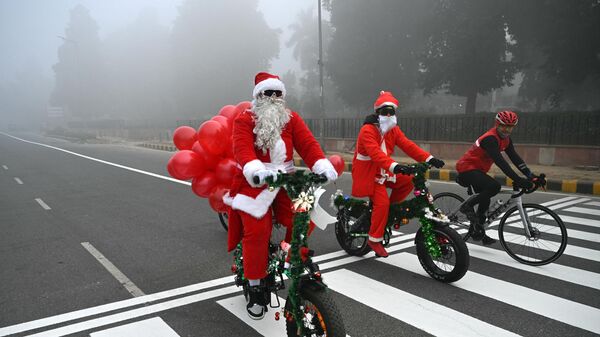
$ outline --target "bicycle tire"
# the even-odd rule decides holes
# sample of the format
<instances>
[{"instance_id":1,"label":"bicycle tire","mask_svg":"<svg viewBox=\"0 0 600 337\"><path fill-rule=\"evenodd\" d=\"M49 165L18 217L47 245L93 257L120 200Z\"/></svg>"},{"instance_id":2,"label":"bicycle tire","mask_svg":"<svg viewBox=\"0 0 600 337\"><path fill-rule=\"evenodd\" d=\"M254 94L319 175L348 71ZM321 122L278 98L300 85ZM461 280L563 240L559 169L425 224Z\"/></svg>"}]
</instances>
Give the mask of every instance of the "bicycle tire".
<instances>
[{"instance_id":1,"label":"bicycle tire","mask_svg":"<svg viewBox=\"0 0 600 337\"><path fill-rule=\"evenodd\" d=\"M469 267L470 261L469 252L465 242L458 233L452 228L448 226L440 226L433 229L443 254L439 261L434 261L425 244L425 239L421 227L417 233L415 239L417 255L420 263L423 268L433 279L446 283L454 282L460 280L466 273ZM443 270L440 266L449 265L445 262L455 255L456 259L453 267L451 271Z\"/></svg>"},{"instance_id":2,"label":"bicycle tire","mask_svg":"<svg viewBox=\"0 0 600 337\"><path fill-rule=\"evenodd\" d=\"M315 332L311 331L310 336L345 337L346 335L345 326L340 312L329 288L318 289L308 286L304 286L300 291L305 317L312 318L310 323L314 326ZM291 337L295 337L299 336L296 321L292 318L286 321L286 328L287 336ZM289 312L291 304L288 297L285 306L285 312ZM310 312L312 317L307 317Z\"/></svg>"},{"instance_id":3,"label":"bicycle tire","mask_svg":"<svg viewBox=\"0 0 600 337\"><path fill-rule=\"evenodd\" d=\"M532 243L524 246L528 248L517 251L518 246L513 239L515 239L524 232L516 233L507 227L516 227L506 223L510 219L514 220L518 216L518 220L522 221L517 206L513 207L506 212L500 221L498 229L498 236L503 248L512 258L521 263L534 266L539 266L548 264L553 262L561 256L566 248L568 240L568 236L565 224L556 213L544 206L537 204L523 204L523 208L529 216L535 235L540 236L532 240L522 236L525 240L524 243ZM553 226L558 228L560 233L556 234L561 236L553 241L545 240L549 243L555 242L559 245L553 244L558 249L547 249L549 246L545 243L543 248L540 239L542 238L553 239L553 234L543 233L539 229L546 227ZM529 260L524 257L523 253L536 253L540 251L551 251L548 257ZM535 223L535 219L545 220L543 223ZM516 216L512 213L518 212Z\"/></svg>"},{"instance_id":4,"label":"bicycle tire","mask_svg":"<svg viewBox=\"0 0 600 337\"><path fill-rule=\"evenodd\" d=\"M444 192L436 194L433 198L433 202L435 207L440 209L443 213L447 215L452 225L456 227L461 228L469 227L469 230L463 234L459 233L464 241L466 241L470 238L471 234L469 223L470 222L465 214L461 213L458 209L465 200L459 195L451 192ZM454 211L455 215L451 215Z\"/></svg>"},{"instance_id":5,"label":"bicycle tire","mask_svg":"<svg viewBox=\"0 0 600 337\"><path fill-rule=\"evenodd\" d=\"M349 231L350 226L359 220L348 213L347 209L343 209L339 212L345 212L341 214L335 224L335 233L337 241L342 249L352 256L363 256L371 250L367 243L369 237L351 237Z\"/></svg>"},{"instance_id":6,"label":"bicycle tire","mask_svg":"<svg viewBox=\"0 0 600 337\"><path fill-rule=\"evenodd\" d=\"M219 212L218 214L220 222L222 226L225 230L226 231L228 231L228 213L224 212Z\"/></svg>"}]
</instances>

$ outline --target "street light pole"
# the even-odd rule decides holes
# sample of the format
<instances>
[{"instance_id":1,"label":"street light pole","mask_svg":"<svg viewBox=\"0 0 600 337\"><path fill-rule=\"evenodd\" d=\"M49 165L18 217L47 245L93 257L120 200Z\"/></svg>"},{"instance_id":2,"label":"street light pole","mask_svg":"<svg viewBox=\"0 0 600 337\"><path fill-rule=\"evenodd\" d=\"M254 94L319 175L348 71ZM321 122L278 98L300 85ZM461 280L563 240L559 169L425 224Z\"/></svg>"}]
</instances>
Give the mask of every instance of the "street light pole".
<instances>
[{"instance_id":1,"label":"street light pole","mask_svg":"<svg viewBox=\"0 0 600 337\"><path fill-rule=\"evenodd\" d=\"M323 73L323 67L322 44L322 27L321 12L322 8L321 4L321 0L318 0L318 21L319 43L319 58L318 63L319 67L320 87L320 108L321 112L320 117L320 139L321 145L324 149L325 145L324 138L324 121L325 117L324 98Z\"/></svg>"}]
</instances>

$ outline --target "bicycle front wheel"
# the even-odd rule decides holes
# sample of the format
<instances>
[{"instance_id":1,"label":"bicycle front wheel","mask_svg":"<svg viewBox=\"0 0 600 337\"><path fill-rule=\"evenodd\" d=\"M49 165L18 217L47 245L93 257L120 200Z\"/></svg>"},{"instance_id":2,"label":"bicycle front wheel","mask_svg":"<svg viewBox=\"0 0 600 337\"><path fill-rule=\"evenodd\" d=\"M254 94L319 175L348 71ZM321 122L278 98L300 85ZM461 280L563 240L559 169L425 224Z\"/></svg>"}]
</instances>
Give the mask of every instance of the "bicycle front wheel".
<instances>
[{"instance_id":1,"label":"bicycle front wheel","mask_svg":"<svg viewBox=\"0 0 600 337\"><path fill-rule=\"evenodd\" d=\"M218 214L220 222L223 228L227 231L228 231L228 213L226 212L219 212Z\"/></svg>"},{"instance_id":2,"label":"bicycle front wheel","mask_svg":"<svg viewBox=\"0 0 600 337\"><path fill-rule=\"evenodd\" d=\"M559 258L563 253L566 247L568 239L566 227L558 215L546 207L536 204L523 204L523 210L529 220L529 225L522 217L517 207L514 207L507 211L499 223L498 232L499 239L506 252L514 259L521 263L534 266L539 266L548 264ZM525 229L528 225L530 234L528 236Z\"/></svg>"},{"instance_id":3,"label":"bicycle front wheel","mask_svg":"<svg viewBox=\"0 0 600 337\"><path fill-rule=\"evenodd\" d=\"M346 337L345 327L341 314L329 290L327 289L314 289L311 287L302 287L301 292L302 297L300 305L303 315L301 324L306 332L300 336L297 324L293 317L286 318L286 326L287 336L291 337L302 336L331 337ZM286 316L291 315L291 302L288 297L285 306Z\"/></svg>"},{"instance_id":4,"label":"bicycle front wheel","mask_svg":"<svg viewBox=\"0 0 600 337\"><path fill-rule=\"evenodd\" d=\"M435 195L433 199L434 206L442 211L449 219L451 224L461 236L464 241L468 240L471 233L469 230L470 226L470 222L467 218L466 215L459 211L460 206L464 202L464 198L454 193L448 192L443 192Z\"/></svg>"}]
</instances>

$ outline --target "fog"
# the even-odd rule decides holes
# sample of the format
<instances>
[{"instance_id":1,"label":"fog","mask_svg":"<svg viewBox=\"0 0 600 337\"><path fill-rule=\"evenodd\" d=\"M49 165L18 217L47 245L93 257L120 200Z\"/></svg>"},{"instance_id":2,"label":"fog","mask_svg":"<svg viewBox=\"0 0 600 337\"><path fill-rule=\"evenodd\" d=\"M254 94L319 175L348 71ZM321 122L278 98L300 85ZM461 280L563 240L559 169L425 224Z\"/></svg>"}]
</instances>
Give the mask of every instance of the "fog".
<instances>
[{"instance_id":1,"label":"fog","mask_svg":"<svg viewBox=\"0 0 600 337\"><path fill-rule=\"evenodd\" d=\"M105 121L167 125L186 119L202 120L215 115L222 106L251 99L254 73L268 70L281 76L287 86L289 106L307 117L356 118L368 112L379 90L392 90L401 100L403 114L475 113L510 107L524 111L586 111L599 109L600 75L600 7L597 1L576 0L569 4L552 1L541 1L524 4L515 0L499 5L494 1L439 1L427 0L383 1L337 0L323 1L324 108L320 106L317 0L228 0L220 1L180 0L92 0L82 1L60 0L0 0L0 129L51 127L55 122ZM548 22L561 22L556 28Z\"/></svg>"}]
</instances>

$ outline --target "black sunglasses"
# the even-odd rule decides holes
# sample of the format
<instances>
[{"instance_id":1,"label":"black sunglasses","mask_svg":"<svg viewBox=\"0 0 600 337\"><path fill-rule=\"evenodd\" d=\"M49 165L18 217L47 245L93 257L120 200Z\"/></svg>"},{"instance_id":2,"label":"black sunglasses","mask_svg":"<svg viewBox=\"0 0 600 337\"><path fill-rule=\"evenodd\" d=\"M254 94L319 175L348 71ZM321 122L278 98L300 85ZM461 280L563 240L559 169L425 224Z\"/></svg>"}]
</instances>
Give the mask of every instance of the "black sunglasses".
<instances>
[{"instance_id":1,"label":"black sunglasses","mask_svg":"<svg viewBox=\"0 0 600 337\"><path fill-rule=\"evenodd\" d=\"M378 115L387 116L394 116L396 113L395 108L391 106L385 106L376 110L376 112Z\"/></svg>"},{"instance_id":2,"label":"black sunglasses","mask_svg":"<svg viewBox=\"0 0 600 337\"><path fill-rule=\"evenodd\" d=\"M274 93L276 97L281 97L283 96L283 92L279 90L265 90L263 93L263 95L267 97L272 97Z\"/></svg>"}]
</instances>

